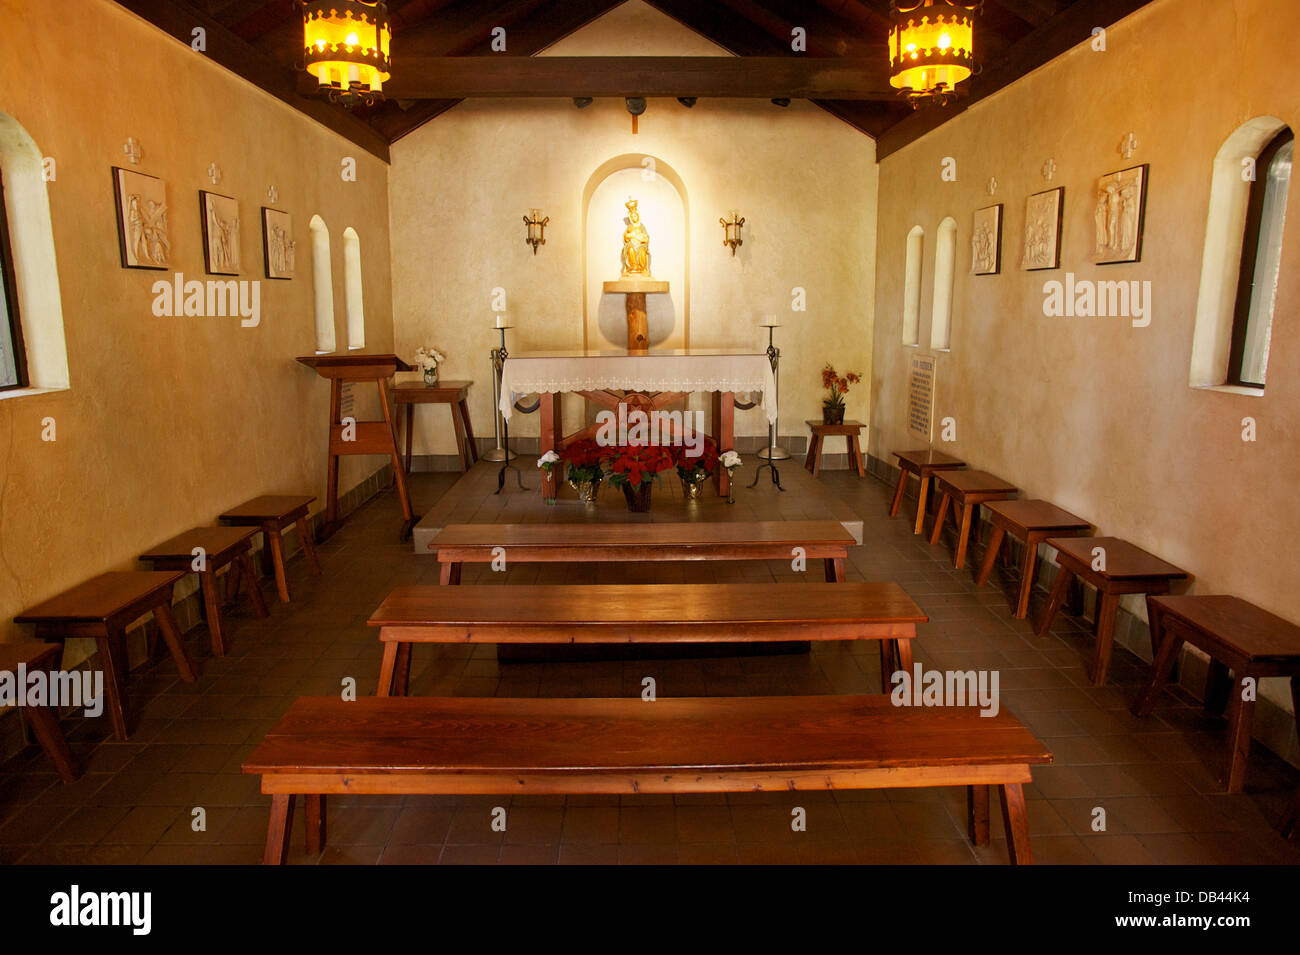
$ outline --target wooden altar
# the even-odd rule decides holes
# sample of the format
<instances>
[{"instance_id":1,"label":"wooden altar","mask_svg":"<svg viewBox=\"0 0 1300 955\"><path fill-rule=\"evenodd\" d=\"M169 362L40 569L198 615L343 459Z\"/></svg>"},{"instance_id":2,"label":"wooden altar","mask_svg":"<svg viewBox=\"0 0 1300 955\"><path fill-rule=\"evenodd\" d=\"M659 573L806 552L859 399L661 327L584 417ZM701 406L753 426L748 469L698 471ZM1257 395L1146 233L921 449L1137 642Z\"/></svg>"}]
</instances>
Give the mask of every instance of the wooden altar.
<instances>
[{"instance_id":1,"label":"wooden altar","mask_svg":"<svg viewBox=\"0 0 1300 955\"><path fill-rule=\"evenodd\" d=\"M313 369L331 384L329 420L329 451L325 523L318 532L318 541L323 541L340 527L337 504L338 492L338 464L340 456L385 454L391 457L394 476L405 519L399 539L407 540L417 519L413 512L397 442L388 383L397 371L412 371L411 366L393 354L350 354L343 355L326 354L300 357L296 360ZM345 426L341 420L342 385L350 381L371 381L378 387L383 421L355 421Z\"/></svg>"},{"instance_id":2,"label":"wooden altar","mask_svg":"<svg viewBox=\"0 0 1300 955\"><path fill-rule=\"evenodd\" d=\"M638 352L608 351L546 352L509 356L502 367L500 410L505 419L511 417L516 396L535 393L540 396L540 452L560 451L573 442L596 435L598 424L565 435L562 420L562 394L574 393L621 417L636 411L660 411L696 392L712 394L711 436L721 454L734 449L735 393L742 392L761 394L761 404L769 422L776 420L775 382L770 362L765 352L690 349ZM554 469L543 477L543 497L556 497L560 469ZM720 466L713 477L718 494L725 497L730 491L730 474Z\"/></svg>"}]
</instances>

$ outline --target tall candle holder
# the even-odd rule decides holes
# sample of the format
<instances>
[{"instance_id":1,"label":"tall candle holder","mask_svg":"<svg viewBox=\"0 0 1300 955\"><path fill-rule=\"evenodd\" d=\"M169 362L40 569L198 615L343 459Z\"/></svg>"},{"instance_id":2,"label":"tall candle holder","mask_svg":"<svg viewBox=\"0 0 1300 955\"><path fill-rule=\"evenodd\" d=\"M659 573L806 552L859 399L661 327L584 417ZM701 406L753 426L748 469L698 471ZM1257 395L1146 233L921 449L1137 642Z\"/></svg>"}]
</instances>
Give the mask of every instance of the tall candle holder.
<instances>
[{"instance_id":1,"label":"tall candle holder","mask_svg":"<svg viewBox=\"0 0 1300 955\"><path fill-rule=\"evenodd\" d=\"M497 325L497 329L500 333L500 345L494 352L494 378L498 401L497 410L503 447L502 465L498 473L498 487L495 494L500 494L504 488L507 470L514 471L519 489L528 490L522 481L522 471L508 462L517 455L510 452L509 445L508 419L500 415L499 402L501 387L501 375L508 353L505 341L505 332L514 326Z\"/></svg>"},{"instance_id":2,"label":"tall candle holder","mask_svg":"<svg viewBox=\"0 0 1300 955\"><path fill-rule=\"evenodd\" d=\"M767 448L759 450L756 456L766 462L757 466L754 481L747 487L755 488L764 468L770 468L772 481L780 491L786 491L780 482L779 473L774 461L789 459L789 453L776 446L776 440L779 417L769 424L769 440ZM773 370L775 390L774 398L779 410L779 384L778 371L780 351L774 345L773 337L775 328L781 326L777 323L763 323L762 327L769 328L769 344L766 350L766 354Z\"/></svg>"},{"instance_id":3,"label":"tall candle holder","mask_svg":"<svg viewBox=\"0 0 1300 955\"><path fill-rule=\"evenodd\" d=\"M503 418L500 411L501 386L501 367L504 357L496 347L490 350L490 358L493 388L494 447L483 454L481 459L492 462L505 462L516 458L517 454L509 449L508 443L503 444L502 435ZM504 327L501 332L504 350Z\"/></svg>"}]
</instances>

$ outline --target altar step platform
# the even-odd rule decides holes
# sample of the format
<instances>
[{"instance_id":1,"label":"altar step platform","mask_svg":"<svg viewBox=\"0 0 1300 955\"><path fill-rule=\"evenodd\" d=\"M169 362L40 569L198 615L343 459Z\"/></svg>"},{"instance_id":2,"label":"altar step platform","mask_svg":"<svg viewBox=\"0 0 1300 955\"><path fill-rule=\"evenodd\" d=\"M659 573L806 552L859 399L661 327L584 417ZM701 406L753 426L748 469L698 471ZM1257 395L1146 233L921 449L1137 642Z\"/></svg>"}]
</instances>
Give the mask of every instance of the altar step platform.
<instances>
[{"instance_id":1,"label":"altar step platform","mask_svg":"<svg viewBox=\"0 0 1300 955\"><path fill-rule=\"evenodd\" d=\"M436 561L430 545L441 529L450 524L479 523L542 523L555 524L835 520L842 524L860 546L863 542L863 521L794 459L778 463L783 492L772 483L770 469L764 468L756 487L750 488L759 459L750 454L735 475L734 505L707 486L702 500L687 501L675 471L665 472L652 492L652 510L647 514L629 512L622 491L603 484L596 504L584 504L573 489L562 483L556 503L546 505L540 492L541 474L533 458L521 454L518 459L527 489L520 491L513 474L508 474L505 488L497 495L499 463L480 461L461 477L424 516L413 530L414 551ZM809 561L805 573L796 573L787 561L712 561L704 562L662 562L522 564L497 573L485 564L465 565L462 583L540 584L551 583L691 583L823 579L821 561ZM667 646L648 644L625 646L498 646L498 659L503 662L541 662L763 655L775 653L807 652L807 643Z\"/></svg>"}]
</instances>

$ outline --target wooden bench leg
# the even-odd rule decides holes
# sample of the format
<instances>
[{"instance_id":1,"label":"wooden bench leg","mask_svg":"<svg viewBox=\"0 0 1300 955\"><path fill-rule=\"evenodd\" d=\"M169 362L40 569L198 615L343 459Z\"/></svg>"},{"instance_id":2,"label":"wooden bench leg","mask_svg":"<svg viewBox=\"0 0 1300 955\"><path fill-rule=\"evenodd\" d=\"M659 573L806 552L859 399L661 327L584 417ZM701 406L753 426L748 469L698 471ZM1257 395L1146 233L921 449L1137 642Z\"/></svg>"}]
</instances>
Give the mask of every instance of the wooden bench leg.
<instances>
[{"instance_id":1,"label":"wooden bench leg","mask_svg":"<svg viewBox=\"0 0 1300 955\"><path fill-rule=\"evenodd\" d=\"M1207 674L1203 699L1204 710L1211 715L1222 715L1230 699L1232 684L1228 667L1220 661L1211 658Z\"/></svg>"},{"instance_id":2,"label":"wooden bench leg","mask_svg":"<svg viewBox=\"0 0 1300 955\"><path fill-rule=\"evenodd\" d=\"M1036 635L1041 638L1046 636L1056 614L1065 602L1071 582L1076 576L1062 565L1059 569L1042 617L1036 629Z\"/></svg>"},{"instance_id":3,"label":"wooden bench leg","mask_svg":"<svg viewBox=\"0 0 1300 955\"><path fill-rule=\"evenodd\" d=\"M1005 535L1005 529L994 524L991 534L990 541L986 549L977 574L975 582L977 586L982 586L988 581Z\"/></svg>"},{"instance_id":4,"label":"wooden bench leg","mask_svg":"<svg viewBox=\"0 0 1300 955\"><path fill-rule=\"evenodd\" d=\"M977 506L970 503L964 503L962 507L954 563L955 570L965 567L965 561L972 534L972 523L974 522L974 535L978 537L978 520L976 516ZM956 521L956 504L954 500L954 518Z\"/></svg>"},{"instance_id":5,"label":"wooden bench leg","mask_svg":"<svg viewBox=\"0 0 1300 955\"><path fill-rule=\"evenodd\" d=\"M198 573L213 655L220 658L226 654L226 646L221 625L221 609L214 569L209 564L208 568Z\"/></svg>"},{"instance_id":6,"label":"wooden bench leg","mask_svg":"<svg viewBox=\"0 0 1300 955\"><path fill-rule=\"evenodd\" d=\"M272 795L267 837L263 860L263 865L283 865L286 861L292 830L292 821L295 795L278 793Z\"/></svg>"},{"instance_id":7,"label":"wooden bench leg","mask_svg":"<svg viewBox=\"0 0 1300 955\"><path fill-rule=\"evenodd\" d=\"M460 562L448 561L440 564L440 584L445 585L459 585L461 578L461 566Z\"/></svg>"},{"instance_id":8,"label":"wooden bench leg","mask_svg":"<svg viewBox=\"0 0 1300 955\"><path fill-rule=\"evenodd\" d=\"M951 497L946 491L941 496L939 508L935 518L933 527L929 542L932 546L939 543L944 524L949 507L953 504Z\"/></svg>"},{"instance_id":9,"label":"wooden bench leg","mask_svg":"<svg viewBox=\"0 0 1300 955\"><path fill-rule=\"evenodd\" d=\"M398 649L398 644L394 642L384 642L380 674L376 694L381 697L386 697L392 695L394 675Z\"/></svg>"},{"instance_id":10,"label":"wooden bench leg","mask_svg":"<svg viewBox=\"0 0 1300 955\"><path fill-rule=\"evenodd\" d=\"M881 639L879 643L880 666L881 672L881 693L888 695L892 690L891 679L895 666L893 641L888 639Z\"/></svg>"},{"instance_id":11,"label":"wooden bench leg","mask_svg":"<svg viewBox=\"0 0 1300 955\"><path fill-rule=\"evenodd\" d=\"M927 511L927 505L930 487L930 476L923 471L919 477L917 512L914 530L914 535L922 535L924 531L924 521Z\"/></svg>"},{"instance_id":12,"label":"wooden bench leg","mask_svg":"<svg viewBox=\"0 0 1300 955\"><path fill-rule=\"evenodd\" d=\"M913 663L912 642L910 638L898 638L895 642L896 645L900 668L905 672L914 676L913 671Z\"/></svg>"},{"instance_id":13,"label":"wooden bench leg","mask_svg":"<svg viewBox=\"0 0 1300 955\"><path fill-rule=\"evenodd\" d=\"M1117 620L1119 595L1100 593L1097 607L1097 637L1091 676L1093 685L1102 687L1105 683L1112 652L1114 632Z\"/></svg>"},{"instance_id":14,"label":"wooden bench leg","mask_svg":"<svg viewBox=\"0 0 1300 955\"><path fill-rule=\"evenodd\" d=\"M305 559L312 574L319 577L322 572L315 549L314 542L305 517L297 518L296 525L299 535L300 545L303 550Z\"/></svg>"},{"instance_id":15,"label":"wooden bench leg","mask_svg":"<svg viewBox=\"0 0 1300 955\"><path fill-rule=\"evenodd\" d=\"M837 557L835 558L824 558L826 580L829 582L844 582L846 579L846 558Z\"/></svg>"},{"instance_id":16,"label":"wooden bench leg","mask_svg":"<svg viewBox=\"0 0 1300 955\"><path fill-rule=\"evenodd\" d=\"M394 681L392 695L397 696L404 696L408 694L411 660L412 645L409 641L396 644L398 648L394 671Z\"/></svg>"},{"instance_id":17,"label":"wooden bench leg","mask_svg":"<svg viewBox=\"0 0 1300 955\"><path fill-rule=\"evenodd\" d=\"M852 458L853 469L861 479L865 477L865 472L860 444L858 436L856 434L849 436L850 453Z\"/></svg>"},{"instance_id":18,"label":"wooden bench leg","mask_svg":"<svg viewBox=\"0 0 1300 955\"><path fill-rule=\"evenodd\" d=\"M126 669L125 634L119 631L96 638L100 664L104 671L105 708L108 713L115 737L122 741L128 739L129 728L125 710L125 675Z\"/></svg>"},{"instance_id":19,"label":"wooden bench leg","mask_svg":"<svg viewBox=\"0 0 1300 955\"><path fill-rule=\"evenodd\" d=\"M889 515L892 518L896 517L901 505L904 496L907 480L909 473L905 468L900 467L898 480L894 495L891 504Z\"/></svg>"},{"instance_id":20,"label":"wooden bench leg","mask_svg":"<svg viewBox=\"0 0 1300 955\"><path fill-rule=\"evenodd\" d=\"M1142 717L1147 715L1168 679L1174 663L1183 644L1183 640L1170 633L1160 639L1159 648L1152 665L1150 678L1140 693L1131 710L1135 716ZM1155 615L1150 616L1153 636L1160 636L1155 632L1159 626L1159 618Z\"/></svg>"},{"instance_id":21,"label":"wooden bench leg","mask_svg":"<svg viewBox=\"0 0 1300 955\"><path fill-rule=\"evenodd\" d=\"M81 776L81 769L71 751L65 736L61 729L55 710L47 706L30 706L24 708L31 728L43 749L54 765L63 782L68 783L73 782Z\"/></svg>"},{"instance_id":22,"label":"wooden bench leg","mask_svg":"<svg viewBox=\"0 0 1300 955\"><path fill-rule=\"evenodd\" d=\"M170 603L166 602L154 608L154 615L158 628L176 663L181 679L186 682L196 682L197 674L176 622Z\"/></svg>"},{"instance_id":23,"label":"wooden bench leg","mask_svg":"<svg viewBox=\"0 0 1300 955\"><path fill-rule=\"evenodd\" d=\"M307 795L304 797L306 816L306 852L311 855L318 855L324 850L326 843L326 808L324 795Z\"/></svg>"},{"instance_id":24,"label":"wooden bench leg","mask_svg":"<svg viewBox=\"0 0 1300 955\"><path fill-rule=\"evenodd\" d=\"M968 834L973 846L988 846L990 841L990 800L989 787L985 785L973 785L967 787L968 829Z\"/></svg>"},{"instance_id":25,"label":"wooden bench leg","mask_svg":"<svg viewBox=\"0 0 1300 955\"><path fill-rule=\"evenodd\" d=\"M463 423L456 403L451 403L450 408L462 472L467 471L472 467Z\"/></svg>"},{"instance_id":26,"label":"wooden bench leg","mask_svg":"<svg viewBox=\"0 0 1300 955\"><path fill-rule=\"evenodd\" d=\"M252 566L252 562L248 554L241 554L236 560L236 568L231 574L235 579L234 588L237 594L239 574L242 574L248 585L250 601L258 617L265 618L269 613L266 603Z\"/></svg>"},{"instance_id":27,"label":"wooden bench leg","mask_svg":"<svg viewBox=\"0 0 1300 955\"><path fill-rule=\"evenodd\" d=\"M1033 863L1027 818L1027 811L1021 784L1007 783L1000 787L1001 803L1011 865L1028 865Z\"/></svg>"},{"instance_id":28,"label":"wooden bench leg","mask_svg":"<svg viewBox=\"0 0 1300 955\"><path fill-rule=\"evenodd\" d=\"M466 400L463 399L457 403L465 432L466 444L469 454L471 465L479 460L476 444L476 438L474 434Z\"/></svg>"},{"instance_id":29,"label":"wooden bench leg","mask_svg":"<svg viewBox=\"0 0 1300 955\"><path fill-rule=\"evenodd\" d=\"M1026 540L1021 575L1019 594L1015 612L1016 619L1026 619L1031 597L1037 557L1038 540L1031 534Z\"/></svg>"},{"instance_id":30,"label":"wooden bench leg","mask_svg":"<svg viewBox=\"0 0 1300 955\"><path fill-rule=\"evenodd\" d=\"M1246 677L1239 675L1234 679L1232 690L1233 694L1229 702L1230 728L1229 736L1230 750L1225 776L1226 790L1230 793L1237 793L1243 791L1247 762L1250 750L1254 708L1254 700L1243 700L1243 681Z\"/></svg>"},{"instance_id":31,"label":"wooden bench leg","mask_svg":"<svg viewBox=\"0 0 1300 955\"><path fill-rule=\"evenodd\" d=\"M288 603L290 600L285 571L283 542L278 528L268 528L265 533L266 542L271 552L271 560L279 598L282 603Z\"/></svg>"}]
</instances>

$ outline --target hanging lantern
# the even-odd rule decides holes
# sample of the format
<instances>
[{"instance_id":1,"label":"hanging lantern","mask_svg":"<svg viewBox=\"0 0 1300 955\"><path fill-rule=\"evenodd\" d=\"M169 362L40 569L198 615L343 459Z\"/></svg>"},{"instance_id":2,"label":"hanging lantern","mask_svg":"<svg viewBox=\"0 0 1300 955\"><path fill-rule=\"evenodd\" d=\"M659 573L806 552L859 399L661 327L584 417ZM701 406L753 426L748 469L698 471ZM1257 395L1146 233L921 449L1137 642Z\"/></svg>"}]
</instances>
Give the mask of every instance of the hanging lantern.
<instances>
[{"instance_id":1,"label":"hanging lantern","mask_svg":"<svg viewBox=\"0 0 1300 955\"><path fill-rule=\"evenodd\" d=\"M973 36L975 15L983 2L969 3L958 0L919 0L910 6L900 5L900 0L891 0L892 25L890 35L890 84L908 97L914 108L925 100L945 104L956 91L956 84L968 78L975 69Z\"/></svg>"},{"instance_id":2,"label":"hanging lantern","mask_svg":"<svg viewBox=\"0 0 1300 955\"><path fill-rule=\"evenodd\" d=\"M350 107L359 103L371 104L383 98L382 83L389 78L391 28L385 3L380 0L304 0L303 4L306 71L317 78L320 89L327 92L331 99Z\"/></svg>"}]
</instances>

